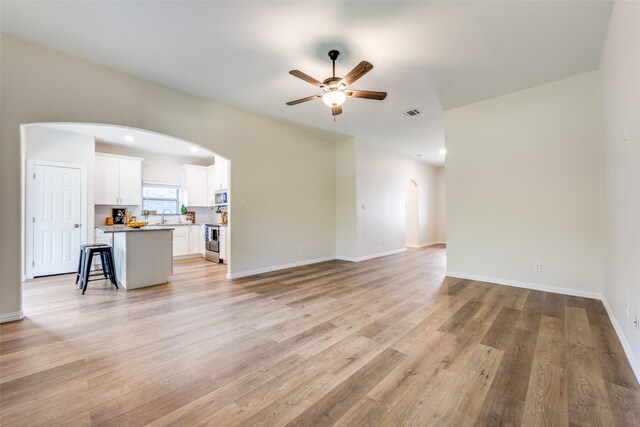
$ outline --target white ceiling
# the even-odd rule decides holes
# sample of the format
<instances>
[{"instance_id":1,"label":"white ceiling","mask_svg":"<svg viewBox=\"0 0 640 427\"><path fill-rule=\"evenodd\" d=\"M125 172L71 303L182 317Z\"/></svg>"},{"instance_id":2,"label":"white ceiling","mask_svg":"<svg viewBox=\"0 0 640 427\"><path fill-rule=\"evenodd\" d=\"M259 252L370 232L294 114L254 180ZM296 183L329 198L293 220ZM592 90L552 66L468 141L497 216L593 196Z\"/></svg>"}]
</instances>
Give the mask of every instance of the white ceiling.
<instances>
[{"instance_id":1,"label":"white ceiling","mask_svg":"<svg viewBox=\"0 0 640 427\"><path fill-rule=\"evenodd\" d=\"M64 2L2 1L1 24L4 33L58 50L105 66L237 108L297 125L320 130L330 140L347 135L388 147L437 165L445 159L438 153L444 145L443 110L486 99L597 68L611 8L610 1L449 1L445 2L405 1L296 1L138 1ZM356 89L388 91L385 102L348 98L343 113L334 122L327 107L319 100L291 107L284 102L317 93L314 87L287 74L290 69L298 69L322 81L332 70L326 52L335 47L343 53L337 63L337 75L344 75L361 60L368 60L376 67L352 87ZM403 115L403 111L418 108L423 114L412 118Z\"/></svg>"},{"instance_id":2,"label":"white ceiling","mask_svg":"<svg viewBox=\"0 0 640 427\"><path fill-rule=\"evenodd\" d=\"M103 143L135 150L179 157L187 157L203 159L213 159L215 154L191 143L172 137L148 131L124 127L95 124L49 123L34 125L37 126L62 131L91 136Z\"/></svg>"}]
</instances>

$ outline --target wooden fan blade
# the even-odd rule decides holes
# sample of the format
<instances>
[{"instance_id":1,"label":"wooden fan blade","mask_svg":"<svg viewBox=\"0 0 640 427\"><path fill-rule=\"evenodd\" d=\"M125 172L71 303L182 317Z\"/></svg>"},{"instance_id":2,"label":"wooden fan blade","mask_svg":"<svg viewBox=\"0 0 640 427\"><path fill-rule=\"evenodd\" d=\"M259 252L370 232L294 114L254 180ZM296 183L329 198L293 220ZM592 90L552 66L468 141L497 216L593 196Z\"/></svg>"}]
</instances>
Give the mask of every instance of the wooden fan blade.
<instances>
[{"instance_id":1,"label":"wooden fan blade","mask_svg":"<svg viewBox=\"0 0 640 427\"><path fill-rule=\"evenodd\" d=\"M317 80L302 72L298 70L292 70L288 73L303 80L315 86L322 88L324 87L324 84Z\"/></svg>"},{"instance_id":2,"label":"wooden fan blade","mask_svg":"<svg viewBox=\"0 0 640 427\"><path fill-rule=\"evenodd\" d=\"M354 90L352 91L345 91L345 94L350 97L370 99L379 100L384 100L388 94L385 92L370 91L358 90Z\"/></svg>"},{"instance_id":3,"label":"wooden fan blade","mask_svg":"<svg viewBox=\"0 0 640 427\"><path fill-rule=\"evenodd\" d=\"M343 85L348 86L356 81L373 69L373 65L366 61L362 61L343 78L341 82Z\"/></svg>"},{"instance_id":4,"label":"wooden fan blade","mask_svg":"<svg viewBox=\"0 0 640 427\"><path fill-rule=\"evenodd\" d=\"M296 105L305 102L315 99L319 98L323 95L313 95L308 97L299 99L292 101L287 102L286 104L291 106L294 105Z\"/></svg>"},{"instance_id":5,"label":"wooden fan blade","mask_svg":"<svg viewBox=\"0 0 640 427\"><path fill-rule=\"evenodd\" d=\"M335 106L337 107L332 107L332 115L335 116L336 116L342 113L343 111L341 106Z\"/></svg>"}]
</instances>

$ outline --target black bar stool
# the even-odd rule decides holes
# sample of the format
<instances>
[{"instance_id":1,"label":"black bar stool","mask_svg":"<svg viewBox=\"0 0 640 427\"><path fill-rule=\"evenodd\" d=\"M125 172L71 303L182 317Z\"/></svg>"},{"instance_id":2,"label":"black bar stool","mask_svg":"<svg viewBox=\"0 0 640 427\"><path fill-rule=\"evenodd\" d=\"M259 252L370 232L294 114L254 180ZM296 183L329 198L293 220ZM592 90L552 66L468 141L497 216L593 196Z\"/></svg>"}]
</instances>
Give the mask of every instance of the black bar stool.
<instances>
[{"instance_id":1,"label":"black bar stool","mask_svg":"<svg viewBox=\"0 0 640 427\"><path fill-rule=\"evenodd\" d=\"M114 263L113 249L110 245L98 246L91 245L84 248L82 272L80 280L80 285L82 288L82 293L85 293L89 281L109 279L116 289L118 289ZM102 272L95 274L91 274L91 266L94 254L100 254L102 265ZM91 277L95 277L97 276L105 276L98 279L91 279Z\"/></svg>"},{"instance_id":2,"label":"black bar stool","mask_svg":"<svg viewBox=\"0 0 640 427\"><path fill-rule=\"evenodd\" d=\"M85 248L92 246L109 246L109 245L102 243L96 243L92 244L84 244L80 245L80 249L79 260L76 279L75 284L78 284L80 278L85 273L83 273ZM106 272L103 277L107 278Z\"/></svg>"}]
</instances>

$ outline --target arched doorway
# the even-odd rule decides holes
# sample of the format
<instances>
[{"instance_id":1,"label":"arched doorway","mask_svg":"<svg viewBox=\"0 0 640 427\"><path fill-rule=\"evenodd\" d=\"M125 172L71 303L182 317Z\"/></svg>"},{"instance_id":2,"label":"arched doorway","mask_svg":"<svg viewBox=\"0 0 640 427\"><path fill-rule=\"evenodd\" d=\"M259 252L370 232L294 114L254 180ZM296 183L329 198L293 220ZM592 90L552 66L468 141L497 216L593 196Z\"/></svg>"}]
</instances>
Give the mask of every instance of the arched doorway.
<instances>
[{"instance_id":1,"label":"arched doorway","mask_svg":"<svg viewBox=\"0 0 640 427\"><path fill-rule=\"evenodd\" d=\"M229 211L225 203L221 213L214 213L215 197L218 189L228 195L230 184L230 160L208 149L188 141L151 131L115 125L88 123L35 123L21 126L22 199L22 273L23 279L73 272L77 269L80 243L105 243L98 240L94 226L103 225L114 210L125 212L152 226L174 222L185 226L176 229L172 256L177 259L190 258L206 253L206 240L200 226L205 223L220 224L222 213ZM35 221L46 213L55 220ZM228 250L224 250L225 257L218 257L229 265ZM40 201L55 200L42 207ZM224 249L228 249L230 242L226 239ZM224 248L221 240L217 252ZM70 200L66 205L58 201ZM230 235L225 227L225 235Z\"/></svg>"},{"instance_id":2,"label":"arched doorway","mask_svg":"<svg viewBox=\"0 0 640 427\"><path fill-rule=\"evenodd\" d=\"M405 190L406 222L406 247L419 247L419 201L418 184L413 179L409 179L406 184Z\"/></svg>"}]
</instances>

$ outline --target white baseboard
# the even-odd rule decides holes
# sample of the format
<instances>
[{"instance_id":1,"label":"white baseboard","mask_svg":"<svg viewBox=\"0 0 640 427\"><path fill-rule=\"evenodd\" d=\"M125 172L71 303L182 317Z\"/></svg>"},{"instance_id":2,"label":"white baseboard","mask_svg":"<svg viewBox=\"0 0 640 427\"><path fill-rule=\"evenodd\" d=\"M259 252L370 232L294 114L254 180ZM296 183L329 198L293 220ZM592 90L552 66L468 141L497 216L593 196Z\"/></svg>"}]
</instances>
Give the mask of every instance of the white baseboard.
<instances>
[{"instance_id":1,"label":"white baseboard","mask_svg":"<svg viewBox=\"0 0 640 427\"><path fill-rule=\"evenodd\" d=\"M625 352L627 358L635 375L639 383L640 381L640 359L637 358L632 349L624 334L622 329L617 321L612 309L605 297L603 295L602 300L603 304L607 312L615 331L620 341Z\"/></svg>"},{"instance_id":2,"label":"white baseboard","mask_svg":"<svg viewBox=\"0 0 640 427\"><path fill-rule=\"evenodd\" d=\"M0 323L5 323L24 319L24 315L22 310L19 310L21 311L10 313L4 314L0 314Z\"/></svg>"},{"instance_id":3,"label":"white baseboard","mask_svg":"<svg viewBox=\"0 0 640 427\"><path fill-rule=\"evenodd\" d=\"M257 269L234 273L227 273L227 279L233 279L250 276L275 271L308 265L332 260L337 258L334 256L305 260L292 263L285 264L266 267Z\"/></svg>"},{"instance_id":4,"label":"white baseboard","mask_svg":"<svg viewBox=\"0 0 640 427\"><path fill-rule=\"evenodd\" d=\"M416 245L411 244L407 244L406 247L411 248L422 248L436 245L440 244L444 244L444 242L437 241L433 241L428 243Z\"/></svg>"},{"instance_id":5,"label":"white baseboard","mask_svg":"<svg viewBox=\"0 0 640 427\"><path fill-rule=\"evenodd\" d=\"M351 257L337 256L333 258L335 259L353 262L360 262L372 259L390 255L406 252L406 248L402 248L395 250L372 254L360 257Z\"/></svg>"},{"instance_id":6,"label":"white baseboard","mask_svg":"<svg viewBox=\"0 0 640 427\"><path fill-rule=\"evenodd\" d=\"M485 282L498 284L541 291L588 298L602 300L602 294L598 292L586 291L572 288L568 288L542 284L490 277L473 275L463 273L447 271L446 275L451 277Z\"/></svg>"}]
</instances>

